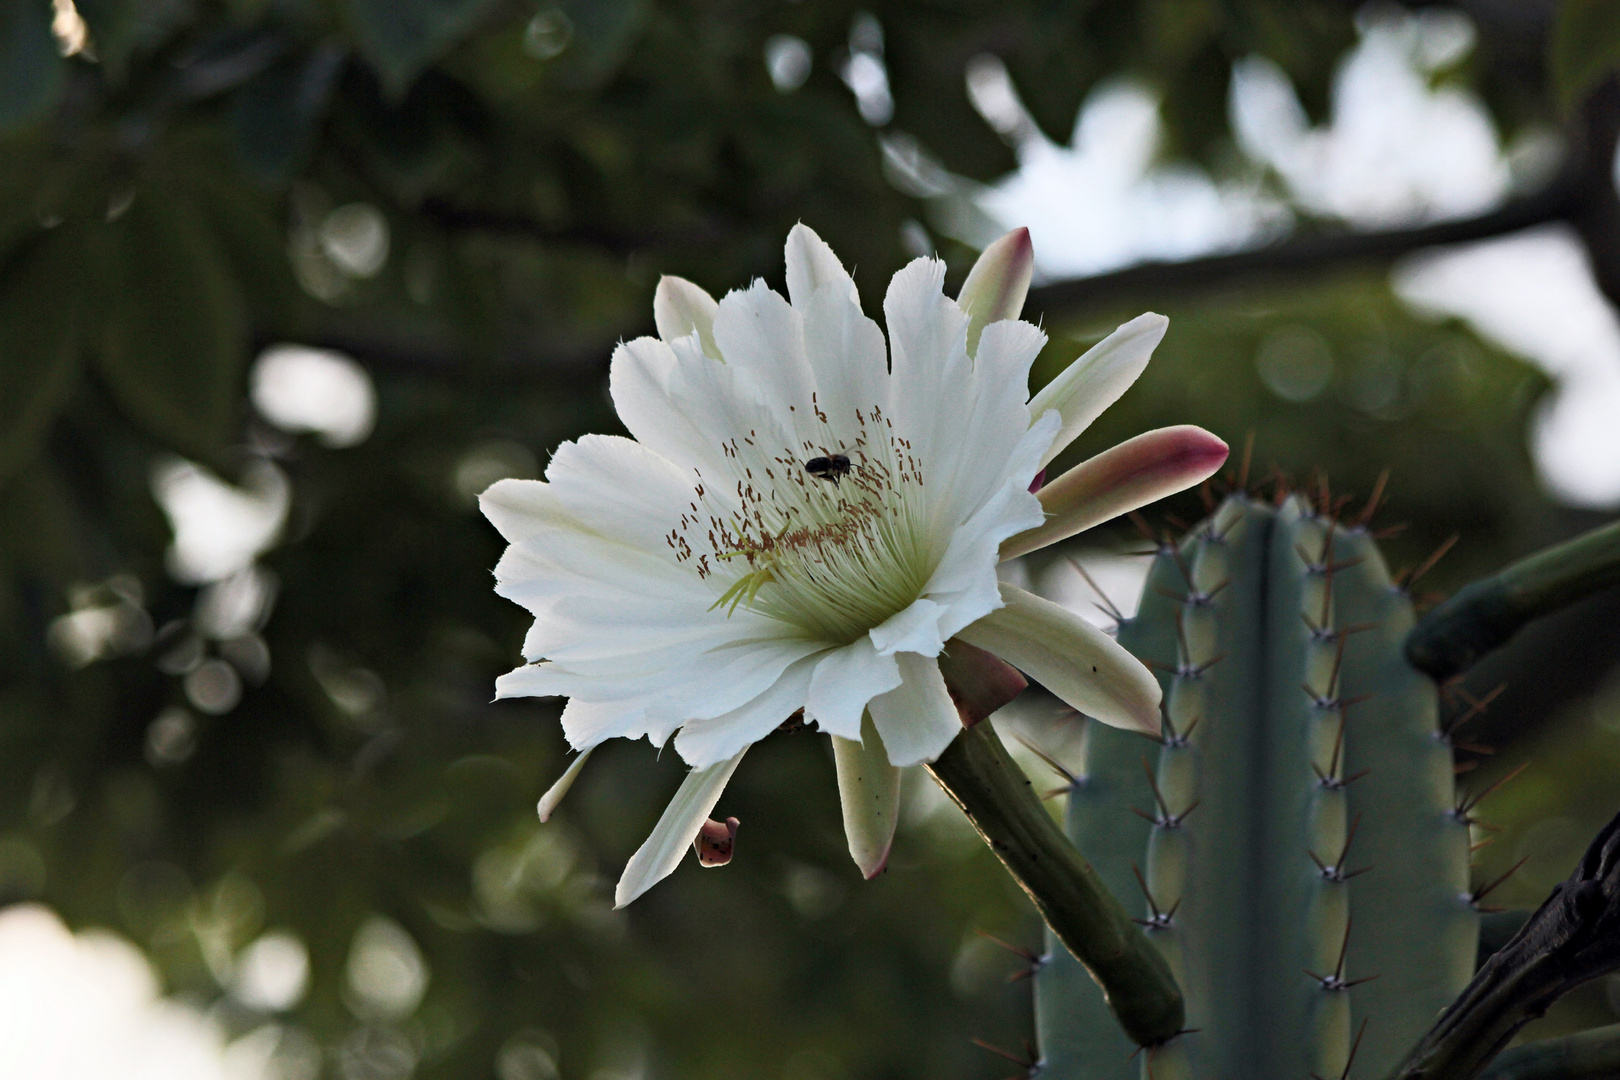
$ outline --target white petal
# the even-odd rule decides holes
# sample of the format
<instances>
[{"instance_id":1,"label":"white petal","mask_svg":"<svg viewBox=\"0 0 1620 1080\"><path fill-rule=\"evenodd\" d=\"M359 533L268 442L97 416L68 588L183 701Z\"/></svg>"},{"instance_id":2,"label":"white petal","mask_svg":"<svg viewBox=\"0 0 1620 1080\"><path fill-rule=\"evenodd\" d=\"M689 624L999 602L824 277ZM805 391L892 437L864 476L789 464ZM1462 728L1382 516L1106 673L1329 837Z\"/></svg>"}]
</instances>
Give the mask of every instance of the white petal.
<instances>
[{"instance_id":1,"label":"white petal","mask_svg":"<svg viewBox=\"0 0 1620 1080\"><path fill-rule=\"evenodd\" d=\"M617 436L585 435L576 442L564 442L557 449L545 472L552 493L573 518L592 530L675 563L675 550L667 538L693 499L693 484L680 469L638 442Z\"/></svg>"},{"instance_id":2,"label":"white petal","mask_svg":"<svg viewBox=\"0 0 1620 1080\"><path fill-rule=\"evenodd\" d=\"M505 479L496 482L479 495L479 509L509 543L518 543L535 537L565 519L564 512L546 482L533 480Z\"/></svg>"},{"instance_id":3,"label":"white petal","mask_svg":"<svg viewBox=\"0 0 1620 1080\"><path fill-rule=\"evenodd\" d=\"M944 263L930 259L917 259L894 275L884 301L892 363L890 393L892 418L897 431L910 440L913 454L921 461L926 488L945 492L963 451L961 432L970 423L976 395L970 388L972 369L966 350L967 315L942 293Z\"/></svg>"},{"instance_id":4,"label":"white petal","mask_svg":"<svg viewBox=\"0 0 1620 1080\"><path fill-rule=\"evenodd\" d=\"M795 308L804 308L820 287L835 285L841 294L858 305L858 295L853 280L830 247L810 228L799 222L790 232L785 245L786 281L790 300Z\"/></svg>"},{"instance_id":5,"label":"white petal","mask_svg":"<svg viewBox=\"0 0 1620 1080\"><path fill-rule=\"evenodd\" d=\"M1008 538L1040 525L1044 519L1040 501L1026 490L1034 472L1034 463L1056 429L1058 420L1053 412L1030 428L1009 462L1002 489L952 534L949 546L923 593L946 609L939 621L939 632L946 640L1002 603L994 567L1000 547Z\"/></svg>"},{"instance_id":6,"label":"white petal","mask_svg":"<svg viewBox=\"0 0 1620 1080\"><path fill-rule=\"evenodd\" d=\"M855 413L869 419L875 408L888 411L890 407L887 347L881 329L837 283L822 286L802 306L806 355L816 383L819 406L828 418L828 425L834 436L852 444L860 427Z\"/></svg>"},{"instance_id":7,"label":"white petal","mask_svg":"<svg viewBox=\"0 0 1620 1080\"><path fill-rule=\"evenodd\" d=\"M682 758L695 767L705 767L737 753L769 734L805 703L814 663L814 659L803 659L788 667L774 684L748 702L724 714L686 723L675 737L675 748Z\"/></svg>"},{"instance_id":8,"label":"white petal","mask_svg":"<svg viewBox=\"0 0 1620 1080\"><path fill-rule=\"evenodd\" d=\"M615 908L624 907L674 870L695 838L702 824L713 810L743 755L740 751L732 758L689 773L647 840L630 859L616 888Z\"/></svg>"},{"instance_id":9,"label":"white petal","mask_svg":"<svg viewBox=\"0 0 1620 1080\"><path fill-rule=\"evenodd\" d=\"M780 425L807 438L815 431L810 407L814 385L805 351L802 317L785 299L758 280L746 290L733 290L721 301L714 325L715 340L726 358L728 367L744 369L761 389L764 400ZM800 439L795 438L793 444L796 449Z\"/></svg>"},{"instance_id":10,"label":"white petal","mask_svg":"<svg viewBox=\"0 0 1620 1080\"><path fill-rule=\"evenodd\" d=\"M937 602L920 597L906 608L892 616L869 632L869 636L879 655L891 655L901 651L936 656L943 647L945 638L940 633L939 619L943 609Z\"/></svg>"},{"instance_id":11,"label":"white petal","mask_svg":"<svg viewBox=\"0 0 1620 1080\"><path fill-rule=\"evenodd\" d=\"M573 785L586 762L594 751L593 747L578 754L559 778L543 795L537 805L538 818L543 823L547 822L556 808Z\"/></svg>"},{"instance_id":12,"label":"white petal","mask_svg":"<svg viewBox=\"0 0 1620 1080\"><path fill-rule=\"evenodd\" d=\"M843 821L850 854L866 879L871 880L885 868L895 833L899 808L901 773L889 760L887 752L871 720L867 717L856 739L832 738Z\"/></svg>"},{"instance_id":13,"label":"white petal","mask_svg":"<svg viewBox=\"0 0 1620 1080\"><path fill-rule=\"evenodd\" d=\"M496 700L518 697L539 697L562 696L569 693L567 675L554 664L542 663L523 666L496 678Z\"/></svg>"},{"instance_id":14,"label":"white petal","mask_svg":"<svg viewBox=\"0 0 1620 1080\"><path fill-rule=\"evenodd\" d=\"M1100 629L1063 608L1003 582L1001 592L1005 605L957 633L962 640L991 652L1023 671L1077 710L1110 725L1157 735L1160 729L1159 708L1161 689L1152 673Z\"/></svg>"},{"instance_id":15,"label":"white petal","mask_svg":"<svg viewBox=\"0 0 1620 1080\"><path fill-rule=\"evenodd\" d=\"M819 660L809 686L806 704L807 717L813 718L820 730L849 739L859 740L864 709L872 698L895 688L901 681L898 664L893 655L879 655L868 636L863 636L851 645L830 651Z\"/></svg>"},{"instance_id":16,"label":"white petal","mask_svg":"<svg viewBox=\"0 0 1620 1080\"><path fill-rule=\"evenodd\" d=\"M897 657L903 681L897 689L872 699L868 709L893 765L903 767L934 760L962 729L958 713L941 676L936 659L903 652Z\"/></svg>"},{"instance_id":17,"label":"white petal","mask_svg":"<svg viewBox=\"0 0 1620 1080\"><path fill-rule=\"evenodd\" d=\"M585 753L611 738L639 738L645 735L661 736L651 739L656 744L662 745L676 724L650 724L645 715L645 704L637 701L596 703L574 697L569 699L561 717L561 726L570 746Z\"/></svg>"},{"instance_id":18,"label":"white petal","mask_svg":"<svg viewBox=\"0 0 1620 1080\"><path fill-rule=\"evenodd\" d=\"M677 276L663 275L655 291L654 302L654 317L659 336L666 344L697 334L705 353L717 359L723 355L717 348L711 331L718 304L707 292L691 282Z\"/></svg>"},{"instance_id":19,"label":"white petal","mask_svg":"<svg viewBox=\"0 0 1620 1080\"><path fill-rule=\"evenodd\" d=\"M1167 329L1169 321L1162 315L1146 313L1124 324L1076 360L1029 401L1031 416L1039 417L1048 409L1056 409L1063 418L1062 428L1041 462L1042 467L1064 449L1131 386L1141 374Z\"/></svg>"},{"instance_id":20,"label":"white petal","mask_svg":"<svg viewBox=\"0 0 1620 1080\"><path fill-rule=\"evenodd\" d=\"M725 476L729 467L721 444L761 426L761 420L771 413L751 375L706 355L692 336L668 344L655 338L640 338L617 347L610 366L609 387L617 414L636 440L684 470L695 469L714 477ZM774 420L771 435L776 437Z\"/></svg>"}]
</instances>

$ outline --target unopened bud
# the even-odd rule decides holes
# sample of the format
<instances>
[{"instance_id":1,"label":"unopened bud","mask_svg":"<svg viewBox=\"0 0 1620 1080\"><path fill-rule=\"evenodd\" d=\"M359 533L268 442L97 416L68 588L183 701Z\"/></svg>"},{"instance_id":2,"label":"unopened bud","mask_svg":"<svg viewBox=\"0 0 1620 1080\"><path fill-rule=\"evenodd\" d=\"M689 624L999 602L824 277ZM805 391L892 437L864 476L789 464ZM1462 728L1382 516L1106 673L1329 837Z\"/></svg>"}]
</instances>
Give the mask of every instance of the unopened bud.
<instances>
[{"instance_id":1,"label":"unopened bud","mask_svg":"<svg viewBox=\"0 0 1620 1080\"><path fill-rule=\"evenodd\" d=\"M702 867L716 867L725 865L731 860L739 821L736 817L728 817L723 823L712 819L706 820L701 827L694 841L694 849Z\"/></svg>"}]
</instances>

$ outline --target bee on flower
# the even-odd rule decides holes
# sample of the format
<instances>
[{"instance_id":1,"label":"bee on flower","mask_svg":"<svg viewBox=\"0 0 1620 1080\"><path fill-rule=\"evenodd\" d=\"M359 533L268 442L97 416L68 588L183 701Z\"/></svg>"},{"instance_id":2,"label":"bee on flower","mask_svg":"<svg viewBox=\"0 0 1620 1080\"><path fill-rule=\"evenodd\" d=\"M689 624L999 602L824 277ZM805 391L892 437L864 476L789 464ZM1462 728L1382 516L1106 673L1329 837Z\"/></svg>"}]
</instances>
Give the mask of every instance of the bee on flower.
<instances>
[{"instance_id":1,"label":"bee on flower","mask_svg":"<svg viewBox=\"0 0 1620 1080\"><path fill-rule=\"evenodd\" d=\"M1226 458L1225 443L1196 427L1148 431L1040 486L1034 483L1049 463L1140 375L1168 322L1151 313L1126 323L1031 398L1027 375L1047 336L1019 318L1033 269L1027 230L1013 231L984 252L954 301L944 293L944 263L919 258L894 275L882 306L889 336L864 314L852 279L827 245L802 224L786 240L787 298L758 282L717 301L689 281L665 276L653 300L658 336L620 344L612 359L609 390L631 438L591 435L559 446L542 481L500 480L481 496L481 509L510 544L496 569L496 591L534 613L521 667L497 680L497 696L567 696L562 730L579 755L539 807L547 817L597 745L619 736L672 745L692 769L646 843L631 858L615 894L622 907L671 872L700 833L747 749L796 714L832 738L851 856L869 878L883 869L894 833L901 768L935 760L958 733L1023 687L1021 670L1088 717L1156 734L1160 691L1155 678L1106 634L1062 608L997 580L997 563L1055 542L1208 478Z\"/></svg>"}]
</instances>

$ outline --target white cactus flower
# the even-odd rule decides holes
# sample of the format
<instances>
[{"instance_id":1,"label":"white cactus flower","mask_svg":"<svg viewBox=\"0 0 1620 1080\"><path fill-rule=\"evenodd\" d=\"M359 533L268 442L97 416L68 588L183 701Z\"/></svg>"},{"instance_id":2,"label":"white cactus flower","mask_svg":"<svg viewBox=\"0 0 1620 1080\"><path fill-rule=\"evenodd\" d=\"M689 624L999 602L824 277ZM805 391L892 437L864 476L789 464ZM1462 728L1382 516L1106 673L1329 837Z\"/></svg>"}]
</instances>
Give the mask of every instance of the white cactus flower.
<instances>
[{"instance_id":1,"label":"white cactus flower","mask_svg":"<svg viewBox=\"0 0 1620 1080\"><path fill-rule=\"evenodd\" d=\"M796 712L834 738L852 855L868 877L883 869L894 828L898 768L934 760L963 726L940 660L985 649L1026 672L1079 710L1107 723L1156 733L1160 687L1145 668L1102 632L1053 604L996 581L998 562L1205 479L1225 460L1225 444L1193 427L1152 432L1088 462L1035 495L1030 486L1047 462L1136 379L1167 326L1162 316L1144 315L1121 328L1030 400L1027 375L1047 336L1018 318L1032 266L1027 231L1011 233L982 256L956 301L944 295L944 263L920 258L894 275L884 302L889 338L863 313L853 281L826 244L801 224L786 241L788 300L758 282L717 302L681 278L663 278L653 302L659 335L618 346L609 383L617 413L634 438L592 435L559 446L542 481L501 480L482 495L482 510L511 544L496 569L497 591L536 615L522 651L531 662L500 678L496 696L567 696L561 723L570 745L585 753L611 737L669 741L693 770L618 885L620 907L671 872L699 832L746 750ZM540 806L546 816L578 773L578 759Z\"/></svg>"}]
</instances>

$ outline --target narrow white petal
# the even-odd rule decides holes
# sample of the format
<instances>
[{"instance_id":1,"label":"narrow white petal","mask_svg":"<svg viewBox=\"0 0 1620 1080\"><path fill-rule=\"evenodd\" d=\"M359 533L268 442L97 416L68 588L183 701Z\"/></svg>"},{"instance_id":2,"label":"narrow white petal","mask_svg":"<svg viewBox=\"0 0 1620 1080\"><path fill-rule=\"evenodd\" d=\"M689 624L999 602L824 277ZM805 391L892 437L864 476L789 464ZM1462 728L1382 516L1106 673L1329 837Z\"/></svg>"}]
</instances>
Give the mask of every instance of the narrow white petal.
<instances>
[{"instance_id":1,"label":"narrow white petal","mask_svg":"<svg viewBox=\"0 0 1620 1080\"><path fill-rule=\"evenodd\" d=\"M674 870L717 803L743 755L740 751L735 756L704 769L695 770L689 773L647 840L629 860L615 891L615 908L624 907Z\"/></svg>"},{"instance_id":2,"label":"narrow white petal","mask_svg":"<svg viewBox=\"0 0 1620 1080\"><path fill-rule=\"evenodd\" d=\"M704 289L678 276L663 275L656 289L654 299L654 317L659 336L665 343L671 343L694 334L698 335L704 352L718 360L722 355L711 332L718 304Z\"/></svg>"},{"instance_id":3,"label":"narrow white petal","mask_svg":"<svg viewBox=\"0 0 1620 1080\"><path fill-rule=\"evenodd\" d=\"M1029 401L1031 416L1039 418L1047 409L1056 409L1063 418L1063 426L1040 463L1044 466L1066 447L1133 384L1145 368L1168 326L1168 319L1156 313L1146 313L1124 324L1076 360Z\"/></svg>"},{"instance_id":4,"label":"narrow white petal","mask_svg":"<svg viewBox=\"0 0 1620 1080\"><path fill-rule=\"evenodd\" d=\"M814 719L821 731L856 740L861 737L863 711L871 699L898 686L901 680L898 664L893 655L879 655L869 636L864 636L850 645L831 651L820 658L810 683L806 703L807 714Z\"/></svg>"},{"instance_id":5,"label":"narrow white petal","mask_svg":"<svg viewBox=\"0 0 1620 1080\"><path fill-rule=\"evenodd\" d=\"M958 713L946 687L936 659L902 652L897 657L903 681L898 688L875 698L869 703L869 713L893 765L902 767L934 760L962 729Z\"/></svg>"},{"instance_id":6,"label":"narrow white petal","mask_svg":"<svg viewBox=\"0 0 1620 1080\"><path fill-rule=\"evenodd\" d=\"M895 833L899 808L901 773L889 760L887 752L869 716L861 726L857 740L833 736L834 756L844 825L850 854L866 879L871 880L885 868Z\"/></svg>"},{"instance_id":7,"label":"narrow white petal","mask_svg":"<svg viewBox=\"0 0 1620 1080\"><path fill-rule=\"evenodd\" d=\"M959 632L958 637L1009 662L1080 712L1113 726L1157 735L1160 729L1159 704L1162 690L1151 672L1100 629L1063 608L1004 582L1000 588L1005 605Z\"/></svg>"},{"instance_id":8,"label":"narrow white petal","mask_svg":"<svg viewBox=\"0 0 1620 1080\"><path fill-rule=\"evenodd\" d=\"M939 619L943 609L938 603L926 598L920 598L869 632L870 640L880 655L891 655L901 651L934 656L943 648L944 640L940 632Z\"/></svg>"},{"instance_id":9,"label":"narrow white petal","mask_svg":"<svg viewBox=\"0 0 1620 1080\"><path fill-rule=\"evenodd\" d=\"M858 305L858 296L853 280L830 247L809 227L799 222L790 232L785 245L786 281L789 297L794 307L804 308L818 289L829 284L836 285L844 296Z\"/></svg>"},{"instance_id":10,"label":"narrow white petal","mask_svg":"<svg viewBox=\"0 0 1620 1080\"><path fill-rule=\"evenodd\" d=\"M548 821L550 817L574 783L586 762L594 751L594 747L577 755L559 778L543 795L537 805L538 818L543 823Z\"/></svg>"}]
</instances>

